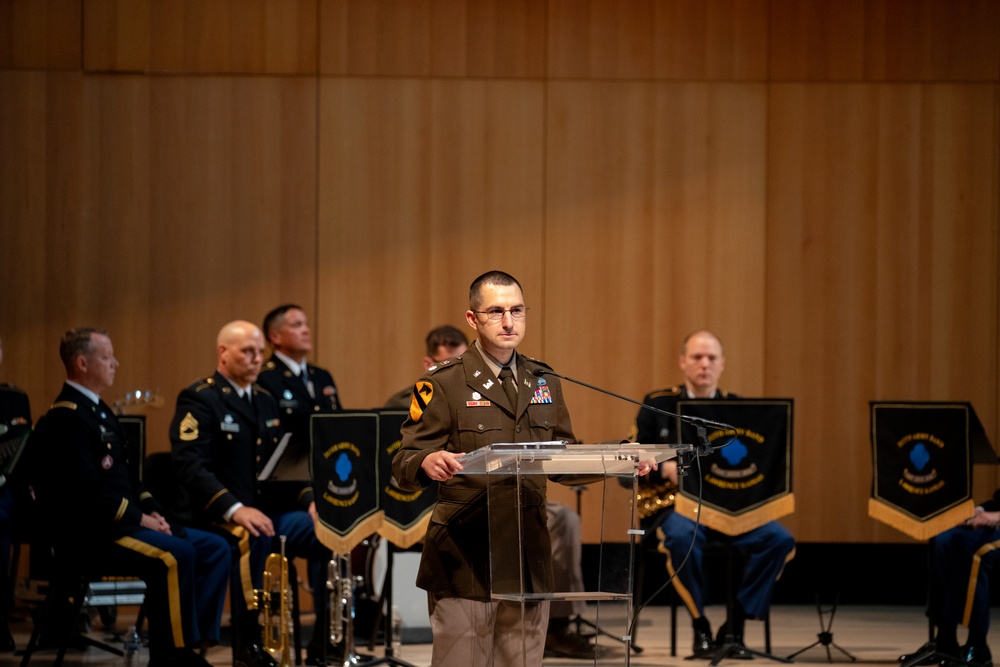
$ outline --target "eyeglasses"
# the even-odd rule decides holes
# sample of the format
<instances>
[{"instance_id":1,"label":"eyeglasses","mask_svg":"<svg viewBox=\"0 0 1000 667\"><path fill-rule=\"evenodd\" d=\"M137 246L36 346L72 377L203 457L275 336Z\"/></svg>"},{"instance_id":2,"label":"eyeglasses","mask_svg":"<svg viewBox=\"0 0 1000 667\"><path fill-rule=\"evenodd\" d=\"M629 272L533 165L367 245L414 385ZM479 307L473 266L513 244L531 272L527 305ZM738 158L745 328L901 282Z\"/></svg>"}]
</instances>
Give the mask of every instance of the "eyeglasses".
<instances>
[{"instance_id":1,"label":"eyeglasses","mask_svg":"<svg viewBox=\"0 0 1000 667\"><path fill-rule=\"evenodd\" d=\"M503 309L499 307L493 307L483 311L472 311L477 314L483 314L487 316L488 320L493 321L501 321L505 313L509 313L512 319L519 320L524 319L528 308L525 306L515 306L509 309Z\"/></svg>"}]
</instances>

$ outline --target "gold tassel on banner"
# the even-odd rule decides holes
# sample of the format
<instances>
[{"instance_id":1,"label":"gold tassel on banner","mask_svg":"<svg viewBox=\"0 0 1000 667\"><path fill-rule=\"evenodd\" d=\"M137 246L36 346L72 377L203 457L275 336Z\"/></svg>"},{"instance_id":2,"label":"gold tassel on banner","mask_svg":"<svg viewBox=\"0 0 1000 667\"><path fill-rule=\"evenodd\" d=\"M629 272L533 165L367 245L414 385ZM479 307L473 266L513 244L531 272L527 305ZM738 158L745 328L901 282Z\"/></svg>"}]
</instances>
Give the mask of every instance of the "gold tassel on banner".
<instances>
[{"instance_id":1,"label":"gold tassel on banner","mask_svg":"<svg viewBox=\"0 0 1000 667\"><path fill-rule=\"evenodd\" d=\"M716 530L726 535L733 536L742 534L787 515L794 513L795 509L794 495L790 493L769 502L755 509L749 510L737 515L733 515L702 505L700 523L708 528ZM679 495L675 501L676 511L693 521L697 520L698 504L693 500L683 495Z\"/></svg>"},{"instance_id":2,"label":"gold tassel on banner","mask_svg":"<svg viewBox=\"0 0 1000 667\"><path fill-rule=\"evenodd\" d=\"M893 507L874 498L870 498L868 505L868 516L873 518L919 541L924 541L946 530L959 525L974 515L975 503L971 500L966 501L957 506L934 517L923 521L904 513Z\"/></svg>"}]
</instances>

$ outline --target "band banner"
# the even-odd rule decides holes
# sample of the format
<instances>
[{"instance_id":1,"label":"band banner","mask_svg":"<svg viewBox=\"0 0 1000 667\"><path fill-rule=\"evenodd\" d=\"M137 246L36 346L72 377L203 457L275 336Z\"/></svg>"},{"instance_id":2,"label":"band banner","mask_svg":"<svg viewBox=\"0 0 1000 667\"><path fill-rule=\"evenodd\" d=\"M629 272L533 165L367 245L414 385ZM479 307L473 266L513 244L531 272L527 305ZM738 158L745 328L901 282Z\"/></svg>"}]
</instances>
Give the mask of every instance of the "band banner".
<instances>
[{"instance_id":1,"label":"band banner","mask_svg":"<svg viewBox=\"0 0 1000 667\"><path fill-rule=\"evenodd\" d=\"M970 404L961 402L870 402L870 415L873 473L872 492L868 507L868 515L918 540L926 540L972 516L975 504L972 495L972 465L974 460L997 461L984 431Z\"/></svg>"},{"instance_id":2,"label":"band banner","mask_svg":"<svg viewBox=\"0 0 1000 667\"><path fill-rule=\"evenodd\" d=\"M318 540L336 554L348 554L380 527L383 519L378 500L379 478L378 470L379 434L379 415L371 410L325 414L313 414L310 420L310 475L313 482L318 517L314 525Z\"/></svg>"},{"instance_id":3,"label":"band banner","mask_svg":"<svg viewBox=\"0 0 1000 667\"><path fill-rule=\"evenodd\" d=\"M436 483L415 492L404 491L397 486L392 473L392 458L401 445L401 436L400 429L409 412L384 410L379 412L380 424L380 434L378 460L380 487L379 503L384 516L382 525L378 529L379 534L400 549L407 549L422 540L430 520L431 512L436 501L437 489Z\"/></svg>"},{"instance_id":4,"label":"band banner","mask_svg":"<svg viewBox=\"0 0 1000 667\"><path fill-rule=\"evenodd\" d=\"M697 519L699 486L701 490L701 524L728 535L739 535L795 511L792 479L793 400L789 399L728 399L724 400L687 400L677 402L677 413L683 416L699 417L732 425L736 430L708 432L708 442L717 450L700 460L701 478L697 474L698 461L692 465L688 475L682 477L675 510L693 520ZM684 422L679 429L683 443L698 444L696 428Z\"/></svg>"}]
</instances>

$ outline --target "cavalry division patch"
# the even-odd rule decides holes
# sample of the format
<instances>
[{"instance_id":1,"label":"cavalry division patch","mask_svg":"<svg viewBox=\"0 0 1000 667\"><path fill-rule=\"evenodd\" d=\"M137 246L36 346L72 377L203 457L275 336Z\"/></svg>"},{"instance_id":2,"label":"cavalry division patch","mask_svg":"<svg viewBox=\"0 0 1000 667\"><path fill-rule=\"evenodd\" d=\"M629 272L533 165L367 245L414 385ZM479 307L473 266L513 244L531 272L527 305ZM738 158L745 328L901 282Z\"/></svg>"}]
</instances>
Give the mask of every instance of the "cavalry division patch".
<instances>
[{"instance_id":1,"label":"cavalry division patch","mask_svg":"<svg viewBox=\"0 0 1000 667\"><path fill-rule=\"evenodd\" d=\"M412 393L409 415L414 422L419 422L426 408L429 404L433 395L433 387L432 383L425 381L418 381L415 386Z\"/></svg>"}]
</instances>

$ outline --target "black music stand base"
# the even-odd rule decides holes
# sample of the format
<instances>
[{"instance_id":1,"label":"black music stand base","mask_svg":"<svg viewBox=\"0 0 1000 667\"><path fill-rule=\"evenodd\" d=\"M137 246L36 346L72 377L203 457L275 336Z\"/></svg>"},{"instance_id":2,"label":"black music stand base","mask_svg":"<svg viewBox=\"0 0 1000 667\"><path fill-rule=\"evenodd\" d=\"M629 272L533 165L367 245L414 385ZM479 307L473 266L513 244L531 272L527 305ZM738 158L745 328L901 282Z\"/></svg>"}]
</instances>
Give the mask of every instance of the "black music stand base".
<instances>
[{"instance_id":1,"label":"black music stand base","mask_svg":"<svg viewBox=\"0 0 1000 667\"><path fill-rule=\"evenodd\" d=\"M828 662L833 662L830 646L832 646L846 656L852 662L856 662L856 657L838 645L833 640L833 634L831 630L834 617L839 599L839 592L830 610L830 614L828 622L824 624L823 612L820 603L819 596L816 597L816 603L821 631L817 636L817 641L789 655L786 659L789 661L804 652L816 646L820 645L824 646L827 654ZM921 655L915 661L911 659L909 667L921 661L925 658L930 656L932 652L928 652L927 655Z\"/></svg>"}]
</instances>

